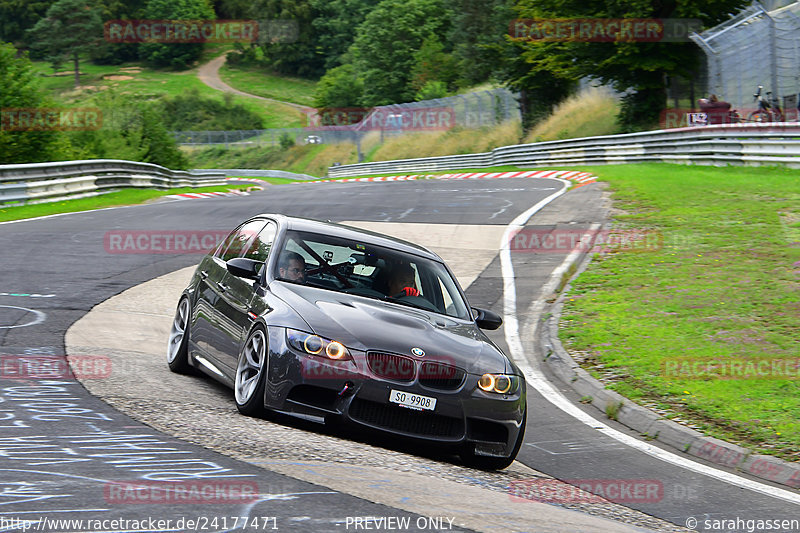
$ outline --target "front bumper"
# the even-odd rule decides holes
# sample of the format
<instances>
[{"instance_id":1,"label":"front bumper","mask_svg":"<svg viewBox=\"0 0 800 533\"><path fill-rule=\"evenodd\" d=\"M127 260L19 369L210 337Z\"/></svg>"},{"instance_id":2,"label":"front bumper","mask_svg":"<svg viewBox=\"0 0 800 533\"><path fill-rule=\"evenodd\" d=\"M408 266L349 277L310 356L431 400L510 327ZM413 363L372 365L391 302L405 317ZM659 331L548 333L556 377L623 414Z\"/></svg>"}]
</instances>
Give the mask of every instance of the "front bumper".
<instances>
[{"instance_id":1,"label":"front bumper","mask_svg":"<svg viewBox=\"0 0 800 533\"><path fill-rule=\"evenodd\" d=\"M512 453L520 431L526 403L524 378L514 394L487 393L476 387L480 376L467 373L459 388L445 390L421 384L418 375L409 380L380 378L368 368L365 352L350 350L353 360L340 362L298 353L287 345L283 328L272 327L268 329L270 351L268 381L265 393L265 406L279 411L323 417L333 416L355 425L395 435L448 445L475 445L475 454L507 458ZM389 398L392 389L437 399L434 410L417 410L390 403Z\"/></svg>"}]
</instances>

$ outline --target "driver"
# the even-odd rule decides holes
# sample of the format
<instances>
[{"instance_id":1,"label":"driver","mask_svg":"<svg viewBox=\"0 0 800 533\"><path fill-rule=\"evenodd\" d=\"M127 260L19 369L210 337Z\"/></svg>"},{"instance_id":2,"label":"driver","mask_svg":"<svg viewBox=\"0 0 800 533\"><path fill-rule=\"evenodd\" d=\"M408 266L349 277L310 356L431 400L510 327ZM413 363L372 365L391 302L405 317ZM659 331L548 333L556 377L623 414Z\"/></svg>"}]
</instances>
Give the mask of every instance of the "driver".
<instances>
[{"instance_id":1,"label":"driver","mask_svg":"<svg viewBox=\"0 0 800 533\"><path fill-rule=\"evenodd\" d=\"M419 290L415 287L416 283L415 278L415 272L412 266L408 264L399 264L392 269L391 273L391 277L388 284L388 293L390 297L415 296L420 296Z\"/></svg>"},{"instance_id":2,"label":"driver","mask_svg":"<svg viewBox=\"0 0 800 533\"><path fill-rule=\"evenodd\" d=\"M305 260L301 255L295 252L287 251L281 255L279 263L279 272L280 278L301 283L305 282Z\"/></svg>"}]
</instances>

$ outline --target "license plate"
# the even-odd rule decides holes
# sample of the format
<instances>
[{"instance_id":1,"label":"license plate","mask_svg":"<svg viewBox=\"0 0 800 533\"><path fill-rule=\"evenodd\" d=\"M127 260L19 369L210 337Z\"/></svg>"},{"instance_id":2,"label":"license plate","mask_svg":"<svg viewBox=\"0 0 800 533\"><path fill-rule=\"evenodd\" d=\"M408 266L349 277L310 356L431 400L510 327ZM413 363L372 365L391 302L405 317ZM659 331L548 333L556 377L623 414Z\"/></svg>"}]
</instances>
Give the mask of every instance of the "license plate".
<instances>
[{"instance_id":1,"label":"license plate","mask_svg":"<svg viewBox=\"0 0 800 533\"><path fill-rule=\"evenodd\" d=\"M417 410L434 410L436 403L436 398L395 390L391 390L389 401L397 404L401 406Z\"/></svg>"}]
</instances>

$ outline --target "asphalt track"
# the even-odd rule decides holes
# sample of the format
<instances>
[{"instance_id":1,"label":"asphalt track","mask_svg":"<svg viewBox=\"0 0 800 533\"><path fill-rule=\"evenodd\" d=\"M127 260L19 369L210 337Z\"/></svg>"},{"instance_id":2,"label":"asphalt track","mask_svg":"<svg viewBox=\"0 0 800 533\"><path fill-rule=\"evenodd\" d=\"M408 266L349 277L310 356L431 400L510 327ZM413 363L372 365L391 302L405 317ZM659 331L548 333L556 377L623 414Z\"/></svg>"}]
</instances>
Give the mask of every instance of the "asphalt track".
<instances>
[{"instance_id":1,"label":"asphalt track","mask_svg":"<svg viewBox=\"0 0 800 533\"><path fill-rule=\"evenodd\" d=\"M197 255L109 254L103 244L108 230L226 230L248 216L261 212L278 212L324 219L453 224L505 224L561 186L550 180L505 179L501 180L435 181L353 184L322 183L275 187L248 197L173 202L79 214L1 225L0 348L13 358L22 354L59 356L64 353L63 338L68 327L98 303L130 287L198 262ZM232 459L159 434L119 414L86 393L74 380L51 383L20 381L3 374L0 408L0 517L52 510L52 516L108 516L110 508L121 517L142 518L142 506L122 505L98 494L109 480L142 479L257 479L259 493L270 496L253 503L253 516L294 517L295 521L280 522L280 530L343 531L344 516L407 516L415 520L417 516L297 480L252 469ZM704 520L798 519L800 506L745 489L660 461L592 431L531 390L529 394L529 425L519 462L563 480L642 480L663 489L654 496L630 500L625 504L683 527L689 517L699 520L696 530L706 530ZM531 223L551 229L595 222L604 214L593 185L567 193L537 214ZM564 257L556 255L515 254L513 259L517 280L517 313L522 329L530 329L528 304L539 297L539 289ZM502 310L499 259L495 258L467 291L471 304ZM162 464L140 464L113 454L139 449L166 457ZM185 509L175 505L147 506L147 514L164 519L186 517ZM215 505L214 516L235 515L242 510L240 505ZM714 531L746 531L746 524L741 527L720 527ZM577 401L565 385L554 382L565 395ZM495 340L505 343L501 332Z\"/></svg>"}]
</instances>

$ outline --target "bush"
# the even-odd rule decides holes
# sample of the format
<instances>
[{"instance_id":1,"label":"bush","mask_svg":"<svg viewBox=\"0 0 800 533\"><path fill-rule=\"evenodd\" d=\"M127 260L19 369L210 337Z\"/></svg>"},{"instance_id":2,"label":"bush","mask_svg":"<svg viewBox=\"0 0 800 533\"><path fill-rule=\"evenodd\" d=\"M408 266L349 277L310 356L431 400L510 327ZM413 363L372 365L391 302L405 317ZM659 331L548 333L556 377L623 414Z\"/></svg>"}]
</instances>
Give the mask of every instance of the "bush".
<instances>
[{"instance_id":1,"label":"bush","mask_svg":"<svg viewBox=\"0 0 800 533\"><path fill-rule=\"evenodd\" d=\"M416 100L419 101L443 98L447 96L447 87L444 81L428 81L416 94Z\"/></svg>"},{"instance_id":2,"label":"bush","mask_svg":"<svg viewBox=\"0 0 800 533\"><path fill-rule=\"evenodd\" d=\"M97 97L96 103L103 113L102 127L98 130L65 133L71 145L63 159L109 158L154 163L173 169L185 169L188 163L164 123L162 110L154 103L137 101L134 96L117 94L107 91Z\"/></svg>"},{"instance_id":3,"label":"bush","mask_svg":"<svg viewBox=\"0 0 800 533\"><path fill-rule=\"evenodd\" d=\"M211 98L203 98L196 89L192 89L187 94L161 100L160 105L164 116L170 117L170 130L189 130L204 131L217 130L221 131L240 130L256 130L264 128L263 119L257 114L249 110L241 104L234 103L232 96L227 94L223 95L223 101Z\"/></svg>"},{"instance_id":4,"label":"bush","mask_svg":"<svg viewBox=\"0 0 800 533\"><path fill-rule=\"evenodd\" d=\"M288 133L282 133L279 138L279 144L281 148L285 150L295 146L295 141L293 137Z\"/></svg>"}]
</instances>

